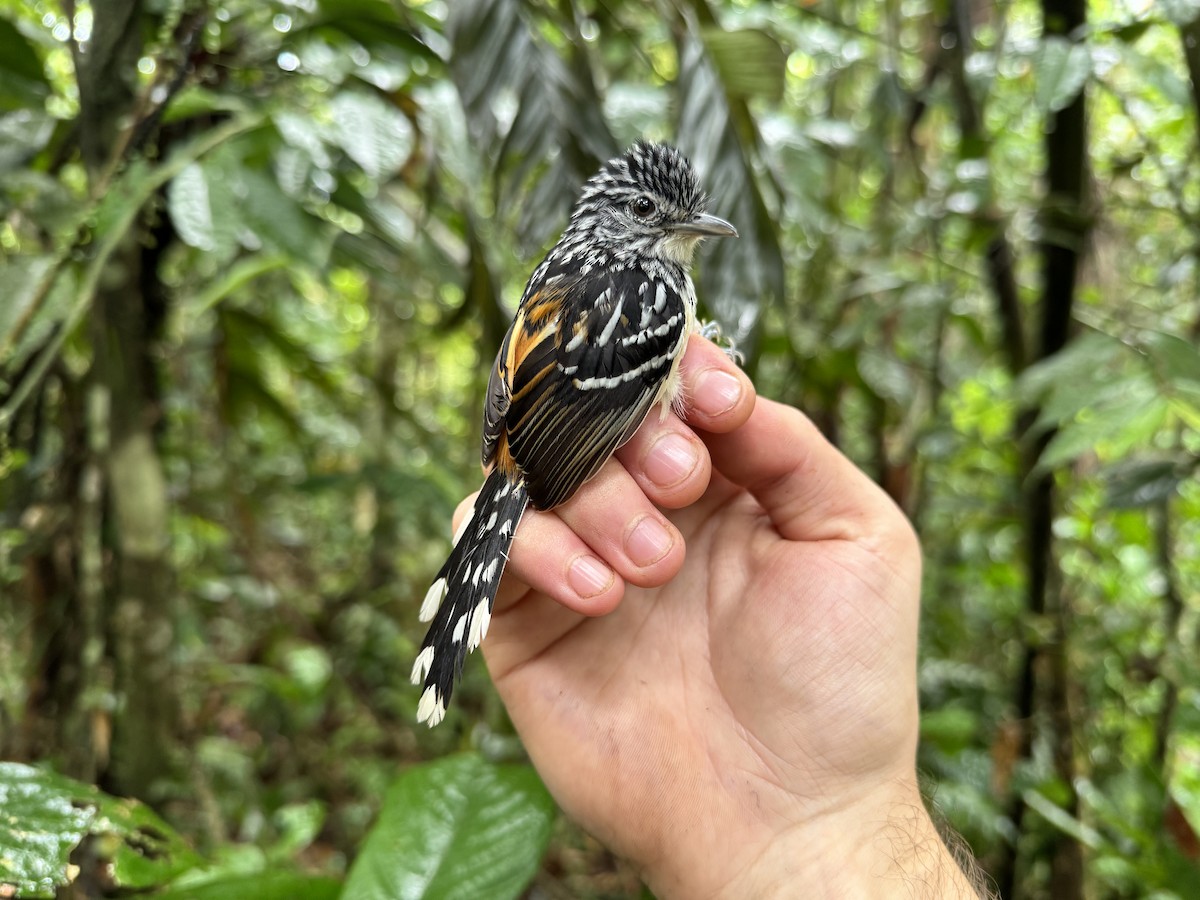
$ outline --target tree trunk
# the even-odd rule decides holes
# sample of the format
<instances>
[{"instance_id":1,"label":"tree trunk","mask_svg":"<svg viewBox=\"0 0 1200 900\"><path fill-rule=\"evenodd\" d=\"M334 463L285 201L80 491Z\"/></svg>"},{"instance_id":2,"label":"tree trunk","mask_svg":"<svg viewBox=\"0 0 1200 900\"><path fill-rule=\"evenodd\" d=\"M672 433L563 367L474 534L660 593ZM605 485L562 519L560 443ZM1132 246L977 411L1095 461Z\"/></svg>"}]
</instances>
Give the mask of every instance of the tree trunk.
<instances>
[{"instance_id":1,"label":"tree trunk","mask_svg":"<svg viewBox=\"0 0 1200 900\"><path fill-rule=\"evenodd\" d=\"M157 249L142 253L134 234L112 258L93 303L91 324L94 358L88 382L89 448L101 484L92 488L104 499L106 567L101 608L87 613L97 633L88 635L84 666L96 677L103 673L112 680L111 755L101 783L119 793L145 796L153 781L168 773L179 709L172 666L174 580L168 553L169 522L166 483L153 431L159 417L153 347L162 318L161 297L157 295ZM111 174L119 168L133 123L127 121L135 101L143 15L142 0L112 0L96 21L86 48L74 48L80 97L80 148L94 193L103 191Z\"/></svg>"},{"instance_id":2,"label":"tree trunk","mask_svg":"<svg viewBox=\"0 0 1200 900\"><path fill-rule=\"evenodd\" d=\"M1025 648L1015 701L1017 720L1022 726L1017 758L1028 759L1032 751L1034 717L1041 705L1056 774L1068 790L1067 814L1078 815L1073 724L1069 706L1069 662L1066 627L1069 611L1053 551L1052 522L1055 506L1055 486L1053 472L1030 478L1029 474L1054 434L1051 429L1027 444L1023 467L1026 487L1023 514L1028 577L1026 603L1027 615L1033 620L1046 620L1052 636L1044 645L1029 645ZM1089 228L1085 207L1087 143L1084 91L1063 109L1049 116L1045 132L1047 195L1042 212L1042 283L1040 305L1041 324L1036 357L1044 360L1063 349L1069 340L1079 261ZM1083 860L1081 844L1068 834L1053 832L1048 896L1070 900L1083 897ZM1043 0L1044 33L1070 38L1085 22L1086 8L1083 0ZM1017 895L1018 848L1012 845L996 876L1003 897L1009 898ZM1015 794L1008 810L1015 832L1019 835L1025 814L1024 799ZM1021 428L1026 431L1037 415L1029 411L1022 417Z\"/></svg>"}]
</instances>

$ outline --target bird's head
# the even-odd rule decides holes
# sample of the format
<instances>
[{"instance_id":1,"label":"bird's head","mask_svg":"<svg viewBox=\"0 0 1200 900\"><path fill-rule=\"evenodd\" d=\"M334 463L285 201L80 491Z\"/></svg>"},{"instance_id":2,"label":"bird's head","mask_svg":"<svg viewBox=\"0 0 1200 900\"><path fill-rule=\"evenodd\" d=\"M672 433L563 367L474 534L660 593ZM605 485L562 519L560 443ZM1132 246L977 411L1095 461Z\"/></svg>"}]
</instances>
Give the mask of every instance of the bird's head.
<instances>
[{"instance_id":1,"label":"bird's head","mask_svg":"<svg viewBox=\"0 0 1200 900\"><path fill-rule=\"evenodd\" d=\"M618 259L650 257L688 267L699 240L709 236L737 236L737 231L729 222L705 213L707 198L699 186L696 173L690 162L675 148L664 144L638 141L624 154L608 161L586 184L572 214L567 236L601 250Z\"/></svg>"}]
</instances>

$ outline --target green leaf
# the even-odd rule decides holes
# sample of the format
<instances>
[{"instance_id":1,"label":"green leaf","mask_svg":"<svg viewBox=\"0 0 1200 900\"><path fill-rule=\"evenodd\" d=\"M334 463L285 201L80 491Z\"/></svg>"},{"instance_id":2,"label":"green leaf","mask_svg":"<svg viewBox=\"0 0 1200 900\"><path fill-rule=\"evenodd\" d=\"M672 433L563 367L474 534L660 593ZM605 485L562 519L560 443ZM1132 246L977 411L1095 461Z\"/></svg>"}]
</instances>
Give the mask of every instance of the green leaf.
<instances>
[{"instance_id":1,"label":"green leaf","mask_svg":"<svg viewBox=\"0 0 1200 900\"><path fill-rule=\"evenodd\" d=\"M173 179L168 188L168 209L177 232L184 242L198 249L211 252L216 249L216 243L212 205L210 201L208 184L203 167L196 162L188 166Z\"/></svg>"},{"instance_id":2,"label":"green leaf","mask_svg":"<svg viewBox=\"0 0 1200 900\"><path fill-rule=\"evenodd\" d=\"M554 804L533 769L525 766L495 766L474 755L460 755L410 769L389 788L379 819L349 873L342 896L348 900L437 900L449 898L502 900L519 896L533 877L548 841L555 814Z\"/></svg>"},{"instance_id":3,"label":"green leaf","mask_svg":"<svg viewBox=\"0 0 1200 900\"><path fill-rule=\"evenodd\" d=\"M1129 385L1129 392L1122 400L1087 412L1074 421L1064 424L1051 440L1035 466L1034 473L1039 474L1056 469L1086 453L1101 452L1110 456L1120 456L1139 444L1147 441L1156 434L1165 422L1170 406L1166 398L1153 395L1151 387L1142 383L1134 382Z\"/></svg>"},{"instance_id":4,"label":"green leaf","mask_svg":"<svg viewBox=\"0 0 1200 900\"><path fill-rule=\"evenodd\" d=\"M1036 405L1041 407L1038 423L1039 428L1069 420L1081 410L1095 403L1113 391L1114 373L1129 355L1127 346L1109 335L1099 332L1091 332L1073 340L1065 349L1023 371L1016 385L1016 399L1022 406L1031 407Z\"/></svg>"},{"instance_id":5,"label":"green leaf","mask_svg":"<svg viewBox=\"0 0 1200 900\"><path fill-rule=\"evenodd\" d=\"M288 254L297 266L320 266L328 256L332 243L314 217L281 190L275 180L262 173L248 169L241 169L238 187L244 198L241 208L244 224L248 225L267 248Z\"/></svg>"},{"instance_id":6,"label":"green leaf","mask_svg":"<svg viewBox=\"0 0 1200 900\"><path fill-rule=\"evenodd\" d=\"M50 281L55 273L55 259L49 256L28 256L0 257L0 284L4 284L5 302L0 305L0 360L6 365L17 366L44 335L60 312L54 303L42 303L40 299L50 288Z\"/></svg>"},{"instance_id":7,"label":"green leaf","mask_svg":"<svg viewBox=\"0 0 1200 900\"><path fill-rule=\"evenodd\" d=\"M12 22L5 18L0 18L0 112L30 107L40 109L50 92L41 61L31 45Z\"/></svg>"},{"instance_id":8,"label":"green leaf","mask_svg":"<svg viewBox=\"0 0 1200 900\"><path fill-rule=\"evenodd\" d=\"M1171 334L1160 332L1152 332L1145 338L1143 346L1151 365L1164 381L1173 387L1188 387L1200 385L1200 350L1192 342Z\"/></svg>"},{"instance_id":9,"label":"green leaf","mask_svg":"<svg viewBox=\"0 0 1200 900\"><path fill-rule=\"evenodd\" d=\"M234 258L240 246L239 238L246 233L246 217L242 211L244 191L240 190L242 167L235 151L229 147L222 148L184 169L169 183L167 193L168 211L181 239L186 243L223 261Z\"/></svg>"},{"instance_id":10,"label":"green leaf","mask_svg":"<svg viewBox=\"0 0 1200 900\"><path fill-rule=\"evenodd\" d=\"M50 140L55 130L56 120L41 110L31 109L20 109L0 116L0 172L13 172L14 176L20 174L28 176L30 172L19 167L40 151ZM12 189L12 181L6 181L4 188L6 193Z\"/></svg>"},{"instance_id":11,"label":"green leaf","mask_svg":"<svg viewBox=\"0 0 1200 900\"><path fill-rule=\"evenodd\" d=\"M17 763L0 763L0 883L12 884L24 896L53 897L56 887L72 883L79 870L70 864L70 855L87 835L97 838L94 847L108 867L114 885L127 888L146 888L160 885L200 862L198 856L189 849L178 834L146 806L137 801L110 797L96 788L44 770Z\"/></svg>"},{"instance_id":12,"label":"green leaf","mask_svg":"<svg viewBox=\"0 0 1200 900\"><path fill-rule=\"evenodd\" d=\"M761 29L747 29L732 31L716 28L709 28L701 30L701 38L725 88L734 96L744 97L759 96L775 101L783 96L786 74L787 54L775 38Z\"/></svg>"},{"instance_id":13,"label":"green leaf","mask_svg":"<svg viewBox=\"0 0 1200 900\"><path fill-rule=\"evenodd\" d=\"M888 351L864 347L858 352L857 363L858 371L863 380L877 396L893 402L903 408L911 405L916 392L911 375L907 366Z\"/></svg>"},{"instance_id":14,"label":"green leaf","mask_svg":"<svg viewBox=\"0 0 1200 900\"><path fill-rule=\"evenodd\" d=\"M1079 93L1091 73L1091 58L1087 47L1057 36L1050 36L1043 39L1033 60L1036 83L1036 102L1043 111L1055 112L1068 106Z\"/></svg>"},{"instance_id":15,"label":"green leaf","mask_svg":"<svg viewBox=\"0 0 1200 900\"><path fill-rule=\"evenodd\" d=\"M280 254L255 254L240 259L199 290L188 304L189 312L194 316L198 316L219 303L254 280L270 272L288 267L289 258Z\"/></svg>"},{"instance_id":16,"label":"green leaf","mask_svg":"<svg viewBox=\"0 0 1200 900\"><path fill-rule=\"evenodd\" d=\"M155 900L245 900L250 897L256 900L333 900L339 896L342 884L334 878L312 876L295 872L279 871L236 876L207 882L197 885L174 888L154 895Z\"/></svg>"},{"instance_id":17,"label":"green leaf","mask_svg":"<svg viewBox=\"0 0 1200 900\"><path fill-rule=\"evenodd\" d=\"M206 116L216 113L243 113L250 109L245 99L234 94L218 92L199 86L194 85L185 88L172 98L163 115L163 123L170 123L180 121L199 116Z\"/></svg>"},{"instance_id":18,"label":"green leaf","mask_svg":"<svg viewBox=\"0 0 1200 900\"><path fill-rule=\"evenodd\" d=\"M333 126L328 136L335 143L372 178L378 180L391 175L403 165L411 153L413 144L413 129L407 118L394 106L387 103L376 94L346 91L339 94L332 102Z\"/></svg>"}]
</instances>

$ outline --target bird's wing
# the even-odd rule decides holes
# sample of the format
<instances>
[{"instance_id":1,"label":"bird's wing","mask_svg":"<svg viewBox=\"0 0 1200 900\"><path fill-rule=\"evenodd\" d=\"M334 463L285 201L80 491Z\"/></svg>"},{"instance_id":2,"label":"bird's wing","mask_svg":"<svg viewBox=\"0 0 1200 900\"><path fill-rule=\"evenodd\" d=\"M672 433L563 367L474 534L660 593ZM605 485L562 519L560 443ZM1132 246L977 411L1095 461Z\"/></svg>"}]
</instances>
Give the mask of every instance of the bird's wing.
<instances>
[{"instance_id":1,"label":"bird's wing","mask_svg":"<svg viewBox=\"0 0 1200 900\"><path fill-rule=\"evenodd\" d=\"M498 464L505 465L507 453L524 477L533 505L546 510L569 499L637 429L659 396L686 339L687 309L684 299L672 286L635 268L621 271L599 270L571 282L536 289L528 295L506 342L506 355L499 369L509 390L502 426L493 442Z\"/></svg>"},{"instance_id":2,"label":"bird's wing","mask_svg":"<svg viewBox=\"0 0 1200 900\"><path fill-rule=\"evenodd\" d=\"M485 467L497 462L503 469L511 469L511 459L502 440L506 435L506 421L515 388L529 390L546 375L546 354L552 354L562 309L569 308L572 292L578 289L580 279L559 276L549 281L539 280L530 284L513 321L502 342L491 372L485 397L482 434L482 460Z\"/></svg>"}]
</instances>

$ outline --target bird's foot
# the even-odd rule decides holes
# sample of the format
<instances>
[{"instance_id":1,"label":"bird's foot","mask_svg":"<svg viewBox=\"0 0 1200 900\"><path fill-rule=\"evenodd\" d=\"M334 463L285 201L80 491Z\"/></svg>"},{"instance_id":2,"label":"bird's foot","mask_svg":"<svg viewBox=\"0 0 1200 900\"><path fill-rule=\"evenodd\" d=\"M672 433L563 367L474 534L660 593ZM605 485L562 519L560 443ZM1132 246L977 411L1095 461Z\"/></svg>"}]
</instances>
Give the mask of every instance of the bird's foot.
<instances>
[{"instance_id":1,"label":"bird's foot","mask_svg":"<svg viewBox=\"0 0 1200 900\"><path fill-rule=\"evenodd\" d=\"M702 337L713 342L736 364L740 367L744 365L744 354L738 349L736 339L724 334L719 322L715 321L700 322L699 332Z\"/></svg>"}]
</instances>

